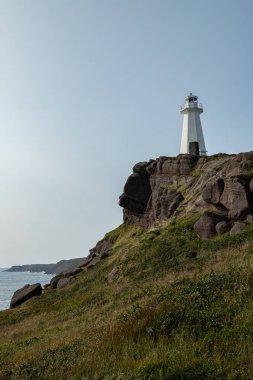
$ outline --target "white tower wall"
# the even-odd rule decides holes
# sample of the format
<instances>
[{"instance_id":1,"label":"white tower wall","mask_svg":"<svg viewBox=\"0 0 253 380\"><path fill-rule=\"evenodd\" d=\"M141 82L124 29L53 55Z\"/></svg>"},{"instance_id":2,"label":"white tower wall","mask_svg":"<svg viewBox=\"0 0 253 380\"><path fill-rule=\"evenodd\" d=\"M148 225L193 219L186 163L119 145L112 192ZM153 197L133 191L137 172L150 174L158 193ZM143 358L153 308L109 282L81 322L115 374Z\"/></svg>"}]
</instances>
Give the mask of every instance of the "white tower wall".
<instances>
[{"instance_id":1,"label":"white tower wall","mask_svg":"<svg viewBox=\"0 0 253 380\"><path fill-rule=\"evenodd\" d=\"M181 108L181 112L183 115L183 125L181 143L180 153L185 154L189 153L189 144L192 142L198 142L200 155L206 155L206 151L203 133L201 124L200 115L203 111L202 105L198 103L196 96L191 94L185 98L185 105Z\"/></svg>"}]
</instances>

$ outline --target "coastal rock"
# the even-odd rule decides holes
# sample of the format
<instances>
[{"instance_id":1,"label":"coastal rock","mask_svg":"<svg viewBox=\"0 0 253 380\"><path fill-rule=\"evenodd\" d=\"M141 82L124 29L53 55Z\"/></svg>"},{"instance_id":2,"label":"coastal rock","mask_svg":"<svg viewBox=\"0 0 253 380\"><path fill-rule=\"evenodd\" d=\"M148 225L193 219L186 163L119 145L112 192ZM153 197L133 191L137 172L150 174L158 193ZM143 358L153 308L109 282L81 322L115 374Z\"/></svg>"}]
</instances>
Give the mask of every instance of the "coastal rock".
<instances>
[{"instance_id":1,"label":"coastal rock","mask_svg":"<svg viewBox=\"0 0 253 380\"><path fill-rule=\"evenodd\" d=\"M101 260L99 256L95 257L91 260L91 262L85 267L89 270L92 270L97 264Z\"/></svg>"},{"instance_id":2,"label":"coastal rock","mask_svg":"<svg viewBox=\"0 0 253 380\"><path fill-rule=\"evenodd\" d=\"M222 235L227 232L228 232L230 228L228 222L224 221L221 221L217 223L215 229L216 227L216 231L218 235Z\"/></svg>"},{"instance_id":3,"label":"coastal rock","mask_svg":"<svg viewBox=\"0 0 253 380\"><path fill-rule=\"evenodd\" d=\"M60 281L65 279L74 277L74 276L82 271L82 268L76 267L68 271L64 272L61 273L56 276L53 277L50 282L51 288L53 288L53 289L65 286L70 282L66 281ZM61 284L59 287L59 283Z\"/></svg>"},{"instance_id":4,"label":"coastal rock","mask_svg":"<svg viewBox=\"0 0 253 380\"><path fill-rule=\"evenodd\" d=\"M109 251L113 243L113 242L110 238L104 237L103 239L98 242L94 248L90 249L90 253L89 258L92 257L99 256L101 257L106 255L107 254L108 256L108 251Z\"/></svg>"},{"instance_id":5,"label":"coastal rock","mask_svg":"<svg viewBox=\"0 0 253 380\"><path fill-rule=\"evenodd\" d=\"M205 202L215 205L219 205L220 201L220 198L223 192L224 188L224 180L221 178L216 179L216 180L208 182L205 187L202 193L202 197Z\"/></svg>"},{"instance_id":6,"label":"coastal rock","mask_svg":"<svg viewBox=\"0 0 253 380\"><path fill-rule=\"evenodd\" d=\"M68 285L73 281L72 278L73 277L63 277L62 279L61 277L57 283L57 289L60 289Z\"/></svg>"},{"instance_id":7,"label":"coastal rock","mask_svg":"<svg viewBox=\"0 0 253 380\"><path fill-rule=\"evenodd\" d=\"M239 233L246 228L246 224L241 222L236 222L232 228L231 228L230 232L231 236L233 234L237 234Z\"/></svg>"},{"instance_id":8,"label":"coastal rock","mask_svg":"<svg viewBox=\"0 0 253 380\"><path fill-rule=\"evenodd\" d=\"M238 178L231 178L226 181L224 190L220 200L221 204L228 210L228 216L232 218L240 218L245 216L250 213L251 209L251 205L250 205L246 187Z\"/></svg>"},{"instance_id":9,"label":"coastal rock","mask_svg":"<svg viewBox=\"0 0 253 380\"><path fill-rule=\"evenodd\" d=\"M134 166L134 170L133 174L129 176L124 188L123 193L120 197L119 201L119 205L136 214L141 214L145 212L147 205L149 199L151 194L151 189L149 179L149 175L146 168L148 163L144 163L139 163Z\"/></svg>"},{"instance_id":10,"label":"coastal rock","mask_svg":"<svg viewBox=\"0 0 253 380\"><path fill-rule=\"evenodd\" d=\"M61 273L55 276L50 280L50 284L52 289L55 289L57 286L58 281L63 277L63 273Z\"/></svg>"},{"instance_id":11,"label":"coastal rock","mask_svg":"<svg viewBox=\"0 0 253 380\"><path fill-rule=\"evenodd\" d=\"M194 225L194 229L198 236L202 239L208 239L216 235L217 235L216 226L219 222L223 221L223 218L218 215L209 212L205 212L200 218Z\"/></svg>"},{"instance_id":12,"label":"coastal rock","mask_svg":"<svg viewBox=\"0 0 253 380\"><path fill-rule=\"evenodd\" d=\"M64 277L70 277L75 275L81 272L82 270L81 268L77 267L75 268L74 268L65 272L63 272Z\"/></svg>"},{"instance_id":13,"label":"coastal rock","mask_svg":"<svg viewBox=\"0 0 253 380\"><path fill-rule=\"evenodd\" d=\"M77 267L79 268L83 268L87 266L93 259L94 258L89 256L87 257L80 262Z\"/></svg>"},{"instance_id":14,"label":"coastal rock","mask_svg":"<svg viewBox=\"0 0 253 380\"><path fill-rule=\"evenodd\" d=\"M10 308L14 308L18 306L35 296L41 295L42 293L42 287L40 283L36 283L36 284L29 285L31 284L26 284L25 286L20 289L19 289L13 294L10 305Z\"/></svg>"},{"instance_id":15,"label":"coastal rock","mask_svg":"<svg viewBox=\"0 0 253 380\"><path fill-rule=\"evenodd\" d=\"M167 218L171 216L183 200L184 199L181 193L180 193L175 190L166 189L162 189L160 194L156 194L155 192L152 200L151 207L152 209L151 214L154 219L158 219L162 220Z\"/></svg>"}]
</instances>

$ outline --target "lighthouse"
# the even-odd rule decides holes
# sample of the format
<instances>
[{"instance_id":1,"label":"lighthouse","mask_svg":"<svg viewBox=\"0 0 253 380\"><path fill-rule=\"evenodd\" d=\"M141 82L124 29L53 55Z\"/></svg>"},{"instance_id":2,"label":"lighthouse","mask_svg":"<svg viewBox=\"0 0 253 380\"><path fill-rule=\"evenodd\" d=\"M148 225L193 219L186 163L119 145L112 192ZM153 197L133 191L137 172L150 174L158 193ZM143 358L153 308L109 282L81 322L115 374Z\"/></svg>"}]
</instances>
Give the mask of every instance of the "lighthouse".
<instances>
[{"instance_id":1,"label":"lighthouse","mask_svg":"<svg viewBox=\"0 0 253 380\"><path fill-rule=\"evenodd\" d=\"M183 125L181 143L180 154L187 154L187 153L205 156L207 152L205 146L204 138L201 124L200 115L203 111L202 103L198 103L198 97L190 93L185 99L185 104L181 108L181 114L183 114Z\"/></svg>"}]
</instances>

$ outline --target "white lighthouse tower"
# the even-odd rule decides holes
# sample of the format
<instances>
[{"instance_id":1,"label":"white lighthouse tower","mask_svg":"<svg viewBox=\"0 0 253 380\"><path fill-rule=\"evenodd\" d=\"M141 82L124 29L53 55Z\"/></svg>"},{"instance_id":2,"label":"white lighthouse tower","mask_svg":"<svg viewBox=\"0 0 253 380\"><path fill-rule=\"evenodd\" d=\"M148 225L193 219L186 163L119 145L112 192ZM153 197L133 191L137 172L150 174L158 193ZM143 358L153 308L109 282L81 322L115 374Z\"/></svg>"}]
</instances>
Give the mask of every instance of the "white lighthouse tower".
<instances>
[{"instance_id":1,"label":"white lighthouse tower","mask_svg":"<svg viewBox=\"0 0 253 380\"><path fill-rule=\"evenodd\" d=\"M185 99L185 104L181 108L181 112L183 115L183 126L181 142L180 154L185 154L189 153L194 154L198 154L202 156L205 156L207 152L205 146L204 138L201 124L200 115L203 111L202 104L198 102L198 97L190 93Z\"/></svg>"}]
</instances>

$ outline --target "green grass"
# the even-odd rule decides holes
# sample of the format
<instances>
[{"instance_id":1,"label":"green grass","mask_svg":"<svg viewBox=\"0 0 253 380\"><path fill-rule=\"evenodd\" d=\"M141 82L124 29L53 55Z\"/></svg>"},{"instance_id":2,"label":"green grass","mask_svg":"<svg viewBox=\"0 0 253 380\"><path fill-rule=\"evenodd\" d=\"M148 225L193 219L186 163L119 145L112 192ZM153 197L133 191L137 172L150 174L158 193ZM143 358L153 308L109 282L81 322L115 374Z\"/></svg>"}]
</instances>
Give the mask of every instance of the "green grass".
<instances>
[{"instance_id":1,"label":"green grass","mask_svg":"<svg viewBox=\"0 0 253 380\"><path fill-rule=\"evenodd\" d=\"M133 224L123 225L106 235L114 242L108 258L95 267L93 271L83 271L71 286L58 290L49 290L42 296L31 300L17 308L0 312L0 379L98 379L132 380L159 379L253 379L253 225L249 224L239 235L226 235L202 242L194 233L193 226L199 215L184 219L178 219L172 222L163 224L146 232ZM119 270L113 282L109 284L105 278L115 266Z\"/></svg>"}]
</instances>

